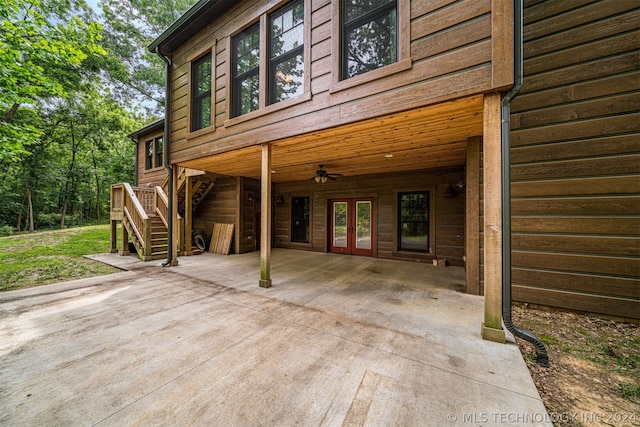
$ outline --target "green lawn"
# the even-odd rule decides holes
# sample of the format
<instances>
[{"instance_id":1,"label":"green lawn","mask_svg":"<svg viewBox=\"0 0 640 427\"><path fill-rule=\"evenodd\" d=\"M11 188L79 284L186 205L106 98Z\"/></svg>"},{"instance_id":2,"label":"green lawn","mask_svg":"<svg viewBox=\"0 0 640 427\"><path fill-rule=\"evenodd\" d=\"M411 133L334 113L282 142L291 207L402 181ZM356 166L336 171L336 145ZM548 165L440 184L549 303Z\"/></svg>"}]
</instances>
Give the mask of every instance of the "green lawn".
<instances>
[{"instance_id":1,"label":"green lawn","mask_svg":"<svg viewBox=\"0 0 640 427\"><path fill-rule=\"evenodd\" d=\"M0 290L7 290L40 285L112 273L121 270L84 258L83 255L108 252L110 245L109 235L110 231L110 225L92 226L0 237Z\"/></svg>"}]
</instances>

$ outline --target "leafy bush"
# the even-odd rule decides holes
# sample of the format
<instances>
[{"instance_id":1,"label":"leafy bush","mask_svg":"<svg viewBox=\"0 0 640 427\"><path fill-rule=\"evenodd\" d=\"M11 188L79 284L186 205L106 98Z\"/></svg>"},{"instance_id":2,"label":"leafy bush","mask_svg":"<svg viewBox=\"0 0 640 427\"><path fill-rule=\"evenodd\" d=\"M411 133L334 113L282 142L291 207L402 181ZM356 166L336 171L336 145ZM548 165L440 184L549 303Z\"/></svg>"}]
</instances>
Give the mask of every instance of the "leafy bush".
<instances>
[{"instance_id":1,"label":"leafy bush","mask_svg":"<svg viewBox=\"0 0 640 427\"><path fill-rule=\"evenodd\" d=\"M14 228L8 225L5 225L0 227L0 236L9 236L13 234L14 230Z\"/></svg>"}]
</instances>

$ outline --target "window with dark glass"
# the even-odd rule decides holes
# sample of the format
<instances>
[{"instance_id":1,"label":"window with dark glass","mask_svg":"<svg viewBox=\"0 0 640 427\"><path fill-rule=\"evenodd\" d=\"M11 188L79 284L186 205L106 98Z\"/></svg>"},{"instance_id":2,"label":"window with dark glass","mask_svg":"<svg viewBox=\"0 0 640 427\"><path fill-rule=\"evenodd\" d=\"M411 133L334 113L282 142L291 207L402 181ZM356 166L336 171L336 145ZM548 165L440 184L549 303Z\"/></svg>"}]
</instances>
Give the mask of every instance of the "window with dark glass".
<instances>
[{"instance_id":1,"label":"window with dark glass","mask_svg":"<svg viewBox=\"0 0 640 427\"><path fill-rule=\"evenodd\" d=\"M398 61L398 33L397 0L342 0L342 6L341 17L342 21L341 72L341 78L346 79L394 63Z\"/></svg>"},{"instance_id":2,"label":"window with dark glass","mask_svg":"<svg viewBox=\"0 0 640 427\"><path fill-rule=\"evenodd\" d=\"M292 197L292 211L291 238L291 242L304 243L309 243L310 205L310 197Z\"/></svg>"},{"instance_id":3,"label":"window with dark glass","mask_svg":"<svg viewBox=\"0 0 640 427\"><path fill-rule=\"evenodd\" d=\"M163 139L164 138L160 137L155 139L155 167L161 167L163 164Z\"/></svg>"},{"instance_id":4,"label":"window with dark glass","mask_svg":"<svg viewBox=\"0 0 640 427\"><path fill-rule=\"evenodd\" d=\"M304 90L304 61L303 57L304 43L304 0L297 0L288 4L270 16L269 71L269 104L275 103L302 94Z\"/></svg>"},{"instance_id":5,"label":"window with dark glass","mask_svg":"<svg viewBox=\"0 0 640 427\"><path fill-rule=\"evenodd\" d=\"M232 87L232 112L234 118L258 109L259 107L259 87L260 37L259 24L256 24L238 34L232 39L232 72L233 76Z\"/></svg>"},{"instance_id":6,"label":"window with dark glass","mask_svg":"<svg viewBox=\"0 0 640 427\"><path fill-rule=\"evenodd\" d=\"M145 169L149 169L153 168L153 162L154 150L153 141L151 140L152 141L147 141L145 144Z\"/></svg>"},{"instance_id":7,"label":"window with dark glass","mask_svg":"<svg viewBox=\"0 0 640 427\"><path fill-rule=\"evenodd\" d=\"M192 67L192 114L191 131L196 131L207 127L211 125L211 94L212 66L211 55L206 55L193 63Z\"/></svg>"},{"instance_id":8,"label":"window with dark glass","mask_svg":"<svg viewBox=\"0 0 640 427\"><path fill-rule=\"evenodd\" d=\"M430 191L423 191L421 192L398 193L398 250L429 253L430 215L429 209L430 203Z\"/></svg>"}]
</instances>

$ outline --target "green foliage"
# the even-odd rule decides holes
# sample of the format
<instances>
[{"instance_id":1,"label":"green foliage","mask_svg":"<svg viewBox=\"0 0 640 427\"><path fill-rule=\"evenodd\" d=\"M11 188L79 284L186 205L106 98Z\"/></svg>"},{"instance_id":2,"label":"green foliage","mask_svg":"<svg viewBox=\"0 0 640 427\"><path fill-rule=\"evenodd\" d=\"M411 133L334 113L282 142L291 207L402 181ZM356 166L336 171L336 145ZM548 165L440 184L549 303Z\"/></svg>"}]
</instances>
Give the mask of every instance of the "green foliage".
<instances>
[{"instance_id":1,"label":"green foliage","mask_svg":"<svg viewBox=\"0 0 640 427\"><path fill-rule=\"evenodd\" d=\"M623 398L630 400L634 398L640 398L640 383L625 383L623 384L618 384L619 391Z\"/></svg>"},{"instance_id":2,"label":"green foliage","mask_svg":"<svg viewBox=\"0 0 640 427\"><path fill-rule=\"evenodd\" d=\"M154 1L150 0L102 0L101 5L104 17L105 30L102 45L113 60L104 69L109 73L114 90L114 97L127 103L133 101L146 108L149 113L159 115L164 103L164 62L155 54L148 51L147 46L166 29L193 4L193 0Z\"/></svg>"},{"instance_id":3,"label":"green foliage","mask_svg":"<svg viewBox=\"0 0 640 427\"><path fill-rule=\"evenodd\" d=\"M43 131L24 121L12 121L17 110L21 105L34 106L51 96L64 97L82 82L81 73L83 62L89 58L104 55L105 51L98 43L101 37L102 27L96 22L86 22L78 15L87 4L75 1L61 2L54 0L0 0L0 65L0 123L0 161L15 158L26 153L28 145L37 141Z\"/></svg>"},{"instance_id":4,"label":"green foliage","mask_svg":"<svg viewBox=\"0 0 640 427\"><path fill-rule=\"evenodd\" d=\"M110 227L105 225L64 230L18 235L0 238L0 290L16 289L22 287L33 286L111 273L119 270L84 258L83 255L105 252L109 245L109 239Z\"/></svg>"},{"instance_id":5,"label":"green foliage","mask_svg":"<svg viewBox=\"0 0 640 427\"><path fill-rule=\"evenodd\" d=\"M14 231L13 227L6 225L0 227L0 236L8 236L12 235Z\"/></svg>"}]
</instances>

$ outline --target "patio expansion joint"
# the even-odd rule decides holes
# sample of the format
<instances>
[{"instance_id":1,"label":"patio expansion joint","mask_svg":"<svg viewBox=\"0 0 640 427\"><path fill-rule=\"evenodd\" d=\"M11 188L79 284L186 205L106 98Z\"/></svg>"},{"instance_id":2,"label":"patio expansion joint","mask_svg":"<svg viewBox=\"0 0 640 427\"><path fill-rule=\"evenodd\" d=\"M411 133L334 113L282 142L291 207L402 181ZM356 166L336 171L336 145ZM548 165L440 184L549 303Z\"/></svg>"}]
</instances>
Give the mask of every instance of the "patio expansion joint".
<instances>
[{"instance_id":1,"label":"patio expansion joint","mask_svg":"<svg viewBox=\"0 0 640 427\"><path fill-rule=\"evenodd\" d=\"M321 329L310 326L288 319L282 319L284 321L315 332L343 340L375 350L396 357L449 374L493 388L535 400L540 401L539 397L529 395L479 379L450 370L437 365L428 363L405 355L378 347L374 345L349 338L342 335L331 333ZM377 325L370 325L356 320L356 323L367 326L374 326L377 328L384 328ZM391 331L398 333L398 331L387 329Z\"/></svg>"}]
</instances>

